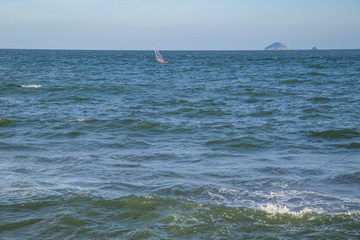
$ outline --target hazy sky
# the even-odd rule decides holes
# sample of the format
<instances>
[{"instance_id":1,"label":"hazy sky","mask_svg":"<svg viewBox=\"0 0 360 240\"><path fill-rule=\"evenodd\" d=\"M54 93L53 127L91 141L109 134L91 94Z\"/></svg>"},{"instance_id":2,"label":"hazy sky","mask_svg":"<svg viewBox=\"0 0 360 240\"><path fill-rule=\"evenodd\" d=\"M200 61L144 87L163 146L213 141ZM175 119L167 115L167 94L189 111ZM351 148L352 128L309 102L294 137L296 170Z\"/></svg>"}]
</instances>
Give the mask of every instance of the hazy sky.
<instances>
[{"instance_id":1,"label":"hazy sky","mask_svg":"<svg viewBox=\"0 0 360 240\"><path fill-rule=\"evenodd\" d=\"M360 0L178 0L0 0L0 48L74 49L137 49L151 50L155 42L159 49L181 49L190 50L199 49L216 50L221 49L256 50L263 49L275 41L279 41L295 49L309 49L315 46L321 49L329 49L360 48Z\"/></svg>"}]
</instances>

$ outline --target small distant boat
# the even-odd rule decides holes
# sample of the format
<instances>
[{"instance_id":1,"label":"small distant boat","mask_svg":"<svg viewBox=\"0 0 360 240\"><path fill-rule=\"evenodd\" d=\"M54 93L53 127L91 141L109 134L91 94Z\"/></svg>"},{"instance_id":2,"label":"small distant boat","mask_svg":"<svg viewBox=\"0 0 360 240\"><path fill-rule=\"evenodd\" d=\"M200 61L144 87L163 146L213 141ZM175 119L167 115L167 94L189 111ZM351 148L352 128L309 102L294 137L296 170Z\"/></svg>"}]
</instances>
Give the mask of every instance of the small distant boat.
<instances>
[{"instance_id":1,"label":"small distant boat","mask_svg":"<svg viewBox=\"0 0 360 240\"><path fill-rule=\"evenodd\" d=\"M163 63L165 63L164 59L160 53L160 52L156 47L155 45L154 47L155 55L158 62Z\"/></svg>"}]
</instances>

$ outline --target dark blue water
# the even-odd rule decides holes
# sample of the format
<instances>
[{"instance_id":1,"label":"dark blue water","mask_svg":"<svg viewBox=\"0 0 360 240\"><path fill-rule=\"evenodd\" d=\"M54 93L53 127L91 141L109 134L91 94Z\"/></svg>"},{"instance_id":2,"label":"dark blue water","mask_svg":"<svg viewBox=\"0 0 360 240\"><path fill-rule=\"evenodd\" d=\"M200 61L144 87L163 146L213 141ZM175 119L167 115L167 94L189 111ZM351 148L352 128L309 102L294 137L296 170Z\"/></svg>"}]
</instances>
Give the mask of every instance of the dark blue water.
<instances>
[{"instance_id":1,"label":"dark blue water","mask_svg":"<svg viewBox=\"0 0 360 240\"><path fill-rule=\"evenodd\" d=\"M301 51L162 51L166 64L157 63L152 51L76 51L43 50L0 50L0 239L258 239L359 239L360 232L360 50Z\"/></svg>"}]
</instances>

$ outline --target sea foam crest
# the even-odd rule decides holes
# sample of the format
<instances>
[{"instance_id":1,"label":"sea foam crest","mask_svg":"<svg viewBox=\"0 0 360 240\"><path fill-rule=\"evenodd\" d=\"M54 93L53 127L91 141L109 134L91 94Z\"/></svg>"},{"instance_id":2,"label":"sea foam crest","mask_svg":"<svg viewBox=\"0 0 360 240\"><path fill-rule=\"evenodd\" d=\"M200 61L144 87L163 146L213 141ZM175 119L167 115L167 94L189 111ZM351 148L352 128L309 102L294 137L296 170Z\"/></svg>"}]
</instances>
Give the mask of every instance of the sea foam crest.
<instances>
[{"instance_id":1,"label":"sea foam crest","mask_svg":"<svg viewBox=\"0 0 360 240\"><path fill-rule=\"evenodd\" d=\"M68 120L67 122L82 122L88 120L86 119L76 119L72 120Z\"/></svg>"},{"instance_id":2,"label":"sea foam crest","mask_svg":"<svg viewBox=\"0 0 360 240\"><path fill-rule=\"evenodd\" d=\"M304 216L306 214L311 214L313 211L310 209L306 207L303 209L299 211L291 211L285 206L277 206L272 204L268 204L265 206L259 206L258 209L266 212L271 215L284 214L288 214L293 216L300 217Z\"/></svg>"},{"instance_id":3,"label":"sea foam crest","mask_svg":"<svg viewBox=\"0 0 360 240\"><path fill-rule=\"evenodd\" d=\"M41 85L20 85L21 87L26 88L40 88L43 86Z\"/></svg>"}]
</instances>

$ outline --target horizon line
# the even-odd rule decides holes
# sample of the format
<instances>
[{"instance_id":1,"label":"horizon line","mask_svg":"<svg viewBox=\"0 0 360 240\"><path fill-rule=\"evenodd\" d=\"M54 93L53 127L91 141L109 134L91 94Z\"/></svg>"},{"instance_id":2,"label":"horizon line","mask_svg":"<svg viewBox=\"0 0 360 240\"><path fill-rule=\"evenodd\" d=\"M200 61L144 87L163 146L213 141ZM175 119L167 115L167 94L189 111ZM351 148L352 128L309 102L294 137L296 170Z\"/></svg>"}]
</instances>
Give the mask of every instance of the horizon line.
<instances>
[{"instance_id":1,"label":"horizon line","mask_svg":"<svg viewBox=\"0 0 360 240\"><path fill-rule=\"evenodd\" d=\"M360 50L360 48L329 48L323 49L319 48L315 50L314 50L310 48L308 49L298 49L276 50L254 49L161 49L161 51L262 51L273 52L302 51L312 51L333 50ZM0 46L0 50L53 50L58 51L56 50L62 51L60 50L67 51L155 51L152 49L121 49L123 48L115 49L79 49L73 48L75 49L69 48L1 48Z\"/></svg>"}]
</instances>

